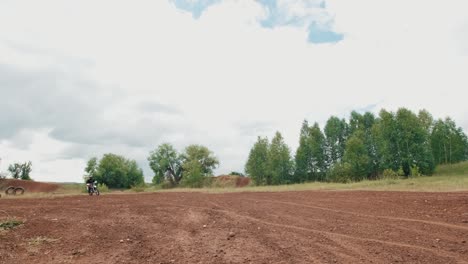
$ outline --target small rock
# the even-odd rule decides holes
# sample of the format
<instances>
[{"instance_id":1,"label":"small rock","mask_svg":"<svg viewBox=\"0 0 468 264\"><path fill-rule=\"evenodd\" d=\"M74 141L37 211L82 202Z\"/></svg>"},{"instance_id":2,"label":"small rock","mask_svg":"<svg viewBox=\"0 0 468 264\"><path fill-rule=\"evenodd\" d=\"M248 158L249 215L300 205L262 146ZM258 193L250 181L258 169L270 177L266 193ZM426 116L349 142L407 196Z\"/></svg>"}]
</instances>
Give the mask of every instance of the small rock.
<instances>
[{"instance_id":1,"label":"small rock","mask_svg":"<svg viewBox=\"0 0 468 264\"><path fill-rule=\"evenodd\" d=\"M125 241L123 240L118 241L121 243L122 243Z\"/></svg>"},{"instance_id":2,"label":"small rock","mask_svg":"<svg viewBox=\"0 0 468 264\"><path fill-rule=\"evenodd\" d=\"M127 238L127 241L131 241L131 239Z\"/></svg>"},{"instance_id":3,"label":"small rock","mask_svg":"<svg viewBox=\"0 0 468 264\"><path fill-rule=\"evenodd\" d=\"M206 228L207 226L208 225L203 225L203 228Z\"/></svg>"},{"instance_id":4,"label":"small rock","mask_svg":"<svg viewBox=\"0 0 468 264\"><path fill-rule=\"evenodd\" d=\"M235 233L233 232L229 232L228 236L232 238L233 237L235 236Z\"/></svg>"},{"instance_id":5,"label":"small rock","mask_svg":"<svg viewBox=\"0 0 468 264\"><path fill-rule=\"evenodd\" d=\"M440 239L437 239L434 241L439 242L440 242Z\"/></svg>"}]
</instances>

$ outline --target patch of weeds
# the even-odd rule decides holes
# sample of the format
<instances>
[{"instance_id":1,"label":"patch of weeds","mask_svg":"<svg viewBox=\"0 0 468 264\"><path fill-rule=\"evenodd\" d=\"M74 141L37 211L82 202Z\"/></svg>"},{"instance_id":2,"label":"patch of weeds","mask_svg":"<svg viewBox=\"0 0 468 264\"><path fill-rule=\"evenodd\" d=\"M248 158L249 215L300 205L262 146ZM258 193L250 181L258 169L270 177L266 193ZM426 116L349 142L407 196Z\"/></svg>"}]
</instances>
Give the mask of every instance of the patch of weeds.
<instances>
[{"instance_id":1,"label":"patch of weeds","mask_svg":"<svg viewBox=\"0 0 468 264\"><path fill-rule=\"evenodd\" d=\"M0 230L7 230L12 229L23 224L23 222L18 220L5 220L7 221L0 222Z\"/></svg>"},{"instance_id":2,"label":"patch of weeds","mask_svg":"<svg viewBox=\"0 0 468 264\"><path fill-rule=\"evenodd\" d=\"M57 241L60 239L55 239L46 237L42 237L40 236L38 237L29 239L28 241L28 245L33 246L39 246L45 243L52 243Z\"/></svg>"},{"instance_id":3,"label":"patch of weeds","mask_svg":"<svg viewBox=\"0 0 468 264\"><path fill-rule=\"evenodd\" d=\"M57 241L60 239L56 239L45 237L40 236L38 237L32 238L27 240L27 250L31 255L35 255L35 254L40 252L39 247L44 244L49 244Z\"/></svg>"}]
</instances>

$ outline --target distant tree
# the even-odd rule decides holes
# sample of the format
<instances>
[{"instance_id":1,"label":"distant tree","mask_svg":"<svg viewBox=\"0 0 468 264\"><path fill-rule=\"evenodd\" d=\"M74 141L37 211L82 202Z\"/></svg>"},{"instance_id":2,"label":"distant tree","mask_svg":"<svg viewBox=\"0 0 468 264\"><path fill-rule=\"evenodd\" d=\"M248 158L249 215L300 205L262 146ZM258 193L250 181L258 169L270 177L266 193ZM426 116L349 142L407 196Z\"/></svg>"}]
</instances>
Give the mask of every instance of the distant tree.
<instances>
[{"instance_id":1,"label":"distant tree","mask_svg":"<svg viewBox=\"0 0 468 264\"><path fill-rule=\"evenodd\" d=\"M363 131L356 130L346 143L346 147L344 155L344 162L350 165L351 180L356 181L360 180L365 179L370 175L372 168L370 162L371 162L365 142L365 135Z\"/></svg>"},{"instance_id":2,"label":"distant tree","mask_svg":"<svg viewBox=\"0 0 468 264\"><path fill-rule=\"evenodd\" d=\"M30 174L32 170L32 164L30 160L29 162L21 163L23 164L16 163L9 165L8 171L9 171L14 179L31 180L30 175Z\"/></svg>"},{"instance_id":3,"label":"distant tree","mask_svg":"<svg viewBox=\"0 0 468 264\"><path fill-rule=\"evenodd\" d=\"M304 120L301 129L300 134L299 145L296 151L295 158L295 169L294 173L293 182L297 183L304 182L311 178L312 168L311 166L312 162L312 153L310 143L310 128L308 124L307 120Z\"/></svg>"},{"instance_id":4,"label":"distant tree","mask_svg":"<svg viewBox=\"0 0 468 264\"><path fill-rule=\"evenodd\" d=\"M143 171L138 167L137 163L133 160L129 160L122 156L114 154L105 154L99 162L93 175L98 182L106 185L110 188L129 188L133 186L137 186L144 183ZM88 161L88 165L95 163L94 162L94 158ZM92 166L87 166L85 170L89 170Z\"/></svg>"},{"instance_id":5,"label":"distant tree","mask_svg":"<svg viewBox=\"0 0 468 264\"><path fill-rule=\"evenodd\" d=\"M311 171L309 181L324 181L327 169L326 163L325 150L325 137L322 132L317 122L310 129L310 136L308 142L310 147L311 155L310 165Z\"/></svg>"},{"instance_id":6,"label":"distant tree","mask_svg":"<svg viewBox=\"0 0 468 264\"><path fill-rule=\"evenodd\" d=\"M244 174L240 172L232 171L232 173L231 171L229 175L239 176L244 177L245 175Z\"/></svg>"},{"instance_id":7,"label":"distant tree","mask_svg":"<svg viewBox=\"0 0 468 264\"><path fill-rule=\"evenodd\" d=\"M264 185L267 183L268 173L268 158L269 142L267 138L258 137L257 141L251 149L249 155L247 162L245 166L245 170L246 174L250 176L256 185Z\"/></svg>"},{"instance_id":8,"label":"distant tree","mask_svg":"<svg viewBox=\"0 0 468 264\"><path fill-rule=\"evenodd\" d=\"M325 148L327 167L331 167L334 164L342 161L346 144L348 129L348 125L344 119L340 120L340 119L332 115L328 120L324 129L324 133L326 138L326 144Z\"/></svg>"},{"instance_id":9,"label":"distant tree","mask_svg":"<svg viewBox=\"0 0 468 264\"><path fill-rule=\"evenodd\" d=\"M423 109L418 112L418 118L421 124L429 135L432 133L432 129L434 124L434 120L433 117L427 110Z\"/></svg>"},{"instance_id":10,"label":"distant tree","mask_svg":"<svg viewBox=\"0 0 468 264\"><path fill-rule=\"evenodd\" d=\"M204 146L198 145L191 145L186 147L184 153L181 155L182 161L183 176L182 181L184 185L192 187L201 187L206 176L210 176L213 174L213 170L219 165L219 161L214 155L214 153Z\"/></svg>"},{"instance_id":11,"label":"distant tree","mask_svg":"<svg viewBox=\"0 0 468 264\"><path fill-rule=\"evenodd\" d=\"M430 138L431 138L431 143L433 155L435 160L437 164L449 164L467 160L467 147L468 149L467 137L462 128L457 128L455 122L451 118L447 118L444 120L439 119L439 120L435 122Z\"/></svg>"},{"instance_id":12,"label":"distant tree","mask_svg":"<svg viewBox=\"0 0 468 264\"><path fill-rule=\"evenodd\" d=\"M182 157L175 149L171 144L166 143L161 145L155 150L151 152L148 158L149 164L154 173L154 176L152 182L155 184L160 184L163 180L165 174L168 168L171 168L172 172L175 174L176 182L181 178L182 168Z\"/></svg>"},{"instance_id":13,"label":"distant tree","mask_svg":"<svg viewBox=\"0 0 468 264\"><path fill-rule=\"evenodd\" d=\"M201 163L196 160L189 160L191 161L186 161L183 166L184 166L184 176L182 180L182 184L187 187L195 188L199 188L203 187L204 182L205 178L206 175L203 173L203 169Z\"/></svg>"},{"instance_id":14,"label":"distant tree","mask_svg":"<svg viewBox=\"0 0 468 264\"><path fill-rule=\"evenodd\" d=\"M98 159L96 157L92 157L87 163L87 167L86 165L85 171L87 174L87 176L93 176L93 178L96 174L98 165Z\"/></svg>"},{"instance_id":15,"label":"distant tree","mask_svg":"<svg viewBox=\"0 0 468 264\"><path fill-rule=\"evenodd\" d=\"M204 176L212 175L213 171L219 164L219 162L212 151L210 151L207 147L199 145L191 145L185 148L185 152L181 155L183 162L183 164L187 164L193 161L198 162L200 166L201 172Z\"/></svg>"},{"instance_id":16,"label":"distant tree","mask_svg":"<svg viewBox=\"0 0 468 264\"><path fill-rule=\"evenodd\" d=\"M270 145L268 152L268 169L270 177L266 177L267 184L272 184L276 185L280 184L291 183L292 179L291 178L293 170L293 165L290 154L290 150L284 141L282 135L277 131Z\"/></svg>"}]
</instances>

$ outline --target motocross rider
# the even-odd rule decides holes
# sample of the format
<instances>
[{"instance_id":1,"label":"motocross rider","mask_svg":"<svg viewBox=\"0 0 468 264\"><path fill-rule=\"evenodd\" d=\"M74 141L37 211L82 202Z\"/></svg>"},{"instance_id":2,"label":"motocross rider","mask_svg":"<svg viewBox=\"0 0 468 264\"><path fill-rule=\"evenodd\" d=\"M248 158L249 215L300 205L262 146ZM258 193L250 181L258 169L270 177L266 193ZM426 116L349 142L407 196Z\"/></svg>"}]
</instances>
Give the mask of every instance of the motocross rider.
<instances>
[{"instance_id":1,"label":"motocross rider","mask_svg":"<svg viewBox=\"0 0 468 264\"><path fill-rule=\"evenodd\" d=\"M89 188L94 185L95 179L92 177L94 176L90 176L86 181L87 190L89 193Z\"/></svg>"}]
</instances>

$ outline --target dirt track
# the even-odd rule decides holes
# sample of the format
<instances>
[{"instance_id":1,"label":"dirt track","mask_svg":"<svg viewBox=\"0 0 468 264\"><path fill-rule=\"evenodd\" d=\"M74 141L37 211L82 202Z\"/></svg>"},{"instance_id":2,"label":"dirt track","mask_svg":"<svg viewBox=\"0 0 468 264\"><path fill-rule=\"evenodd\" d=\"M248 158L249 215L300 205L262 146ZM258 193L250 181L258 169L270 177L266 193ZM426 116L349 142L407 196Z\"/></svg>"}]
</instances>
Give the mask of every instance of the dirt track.
<instances>
[{"instance_id":1,"label":"dirt track","mask_svg":"<svg viewBox=\"0 0 468 264\"><path fill-rule=\"evenodd\" d=\"M24 220L26 224L13 230L0 232L0 263L36 263L398 263L468 263L468 193L409 193L387 192L321 192L262 193L211 194L189 193L162 193L131 195L110 195L98 197L79 196L53 199L20 199L0 200L0 210L9 211L11 215Z\"/></svg>"}]
</instances>

